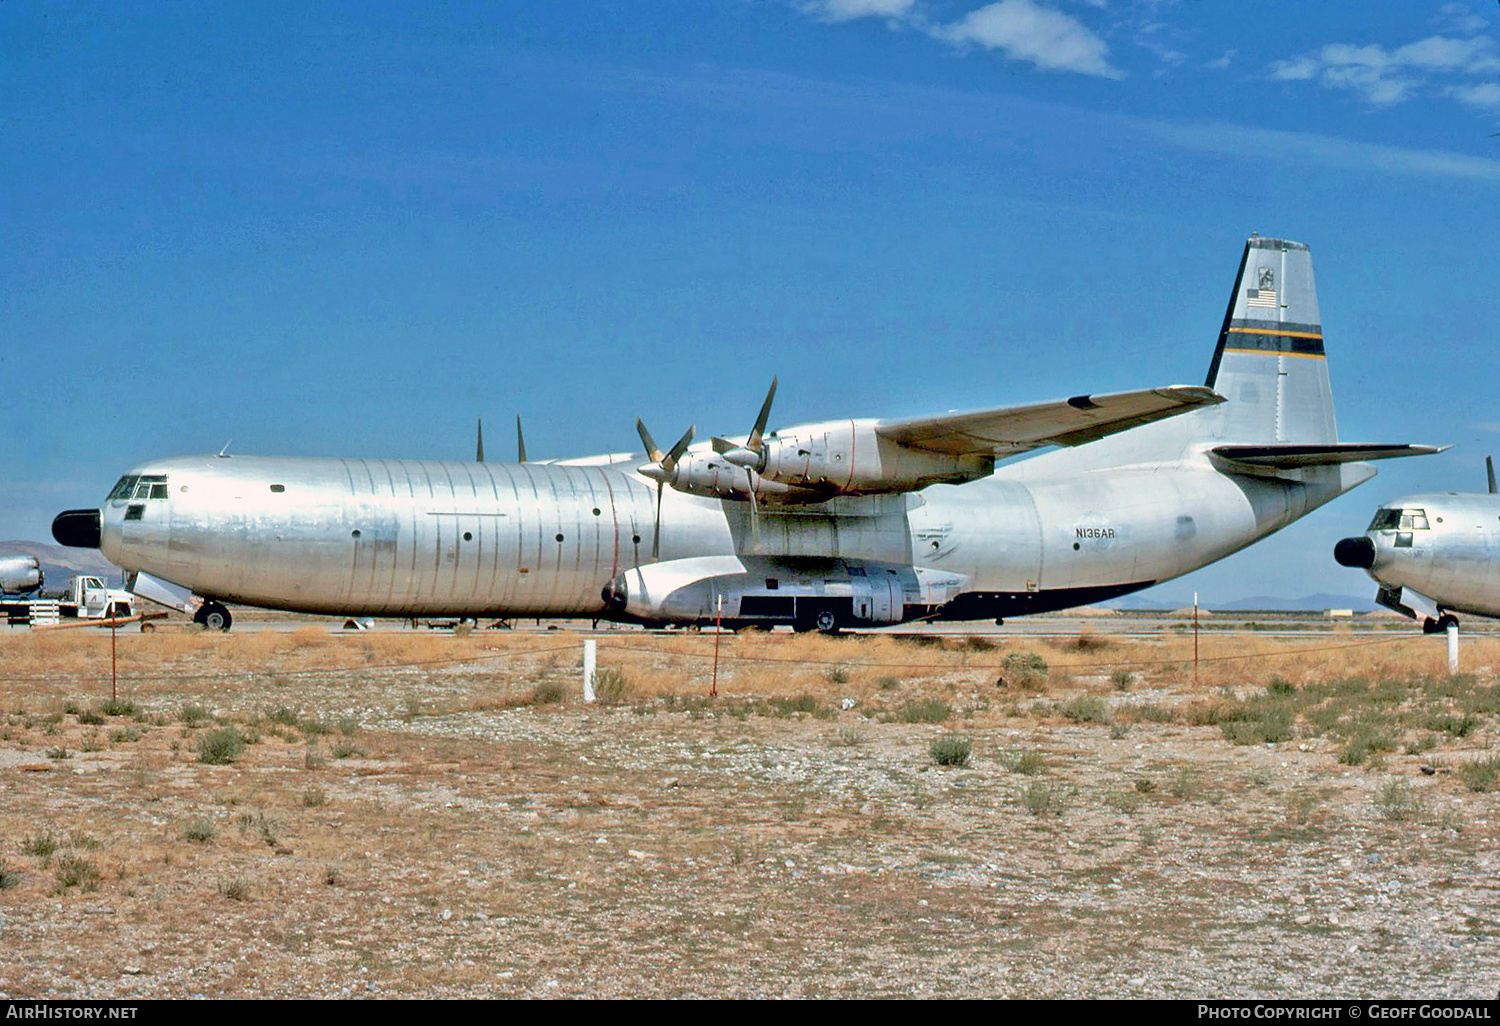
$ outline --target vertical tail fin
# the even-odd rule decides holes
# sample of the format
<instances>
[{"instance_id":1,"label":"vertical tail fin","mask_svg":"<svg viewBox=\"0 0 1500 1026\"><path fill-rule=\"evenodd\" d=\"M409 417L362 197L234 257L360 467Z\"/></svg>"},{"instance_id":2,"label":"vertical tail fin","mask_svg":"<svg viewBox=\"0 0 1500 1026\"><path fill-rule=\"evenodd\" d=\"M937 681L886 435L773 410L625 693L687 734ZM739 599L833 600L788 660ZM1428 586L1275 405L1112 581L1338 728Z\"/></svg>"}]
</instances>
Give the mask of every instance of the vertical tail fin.
<instances>
[{"instance_id":1,"label":"vertical tail fin","mask_svg":"<svg viewBox=\"0 0 1500 1026\"><path fill-rule=\"evenodd\" d=\"M1222 436L1225 441L1254 442L1335 443L1337 439L1333 400L1325 358L1322 331L1309 249L1302 243L1252 236L1247 242L1206 383L1229 399L1222 407Z\"/></svg>"}]
</instances>

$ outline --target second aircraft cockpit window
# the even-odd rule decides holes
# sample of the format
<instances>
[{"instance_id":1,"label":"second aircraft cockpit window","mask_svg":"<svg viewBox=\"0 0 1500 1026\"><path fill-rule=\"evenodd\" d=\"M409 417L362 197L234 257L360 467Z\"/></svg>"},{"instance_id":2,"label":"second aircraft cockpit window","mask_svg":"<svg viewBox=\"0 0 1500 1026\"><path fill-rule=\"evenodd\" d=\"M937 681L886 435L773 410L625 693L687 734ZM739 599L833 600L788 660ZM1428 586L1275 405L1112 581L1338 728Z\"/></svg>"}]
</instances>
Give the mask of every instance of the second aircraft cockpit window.
<instances>
[{"instance_id":1,"label":"second aircraft cockpit window","mask_svg":"<svg viewBox=\"0 0 1500 1026\"><path fill-rule=\"evenodd\" d=\"M1425 530L1429 527L1425 510L1416 508L1397 509L1383 508L1378 510L1368 530Z\"/></svg>"},{"instance_id":2,"label":"second aircraft cockpit window","mask_svg":"<svg viewBox=\"0 0 1500 1026\"><path fill-rule=\"evenodd\" d=\"M167 475L127 475L122 477L107 498L112 501L127 500L164 499L168 497Z\"/></svg>"}]
</instances>

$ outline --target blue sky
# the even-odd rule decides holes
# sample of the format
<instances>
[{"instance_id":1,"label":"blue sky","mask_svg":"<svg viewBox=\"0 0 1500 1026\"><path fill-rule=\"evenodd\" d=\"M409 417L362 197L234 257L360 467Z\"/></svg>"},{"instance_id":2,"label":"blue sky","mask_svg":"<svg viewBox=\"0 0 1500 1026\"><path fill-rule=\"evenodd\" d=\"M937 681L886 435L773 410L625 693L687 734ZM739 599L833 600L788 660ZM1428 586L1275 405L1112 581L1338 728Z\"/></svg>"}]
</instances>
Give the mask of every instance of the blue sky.
<instances>
[{"instance_id":1,"label":"blue sky","mask_svg":"<svg viewBox=\"0 0 1500 1026\"><path fill-rule=\"evenodd\" d=\"M0 8L0 379L0 538L47 539L55 511L97 503L124 468L145 458L196 451L467 458L476 416L487 418L491 458L508 450L512 416L522 414L533 459L633 448L638 414L662 437L746 431L772 374L781 379L773 423L846 415L896 416L1203 380L1244 237L1254 230L1312 245L1342 438L1352 441L1452 443L1449 454L1383 465L1379 478L1259 546L1160 590L1226 600L1249 594L1374 593L1367 578L1332 563L1332 542L1364 527L1378 501L1411 491L1483 488L1483 455L1500 447L1496 229L1500 220L1500 10L1494 2L1240 4L1121 0L729 0L401 5L8 2Z\"/></svg>"}]
</instances>

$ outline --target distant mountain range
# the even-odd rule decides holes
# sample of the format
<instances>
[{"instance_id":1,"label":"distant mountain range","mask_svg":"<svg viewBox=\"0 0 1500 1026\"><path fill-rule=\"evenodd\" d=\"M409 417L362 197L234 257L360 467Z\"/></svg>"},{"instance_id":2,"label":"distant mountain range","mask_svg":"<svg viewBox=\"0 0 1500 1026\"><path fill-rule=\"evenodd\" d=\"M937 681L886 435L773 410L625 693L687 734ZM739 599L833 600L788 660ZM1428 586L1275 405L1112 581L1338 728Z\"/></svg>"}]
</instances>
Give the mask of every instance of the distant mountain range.
<instances>
[{"instance_id":1,"label":"distant mountain range","mask_svg":"<svg viewBox=\"0 0 1500 1026\"><path fill-rule=\"evenodd\" d=\"M1200 599L1200 608L1212 610L1229 611L1263 610L1268 611L1321 611L1331 609L1350 609L1357 613L1371 612L1380 608L1373 602L1373 598L1329 593L1318 593L1292 599L1268 596L1253 596L1225 602L1208 602ZM1109 608L1136 610L1173 610L1192 607L1192 598L1146 599L1128 596L1102 603Z\"/></svg>"},{"instance_id":2,"label":"distant mountain range","mask_svg":"<svg viewBox=\"0 0 1500 1026\"><path fill-rule=\"evenodd\" d=\"M70 578L80 574L99 576L109 584L120 586L123 582L123 571L109 561L97 550L73 548L27 541L0 541L0 556L20 555L37 557L44 575L43 591L56 592L64 588Z\"/></svg>"}]
</instances>

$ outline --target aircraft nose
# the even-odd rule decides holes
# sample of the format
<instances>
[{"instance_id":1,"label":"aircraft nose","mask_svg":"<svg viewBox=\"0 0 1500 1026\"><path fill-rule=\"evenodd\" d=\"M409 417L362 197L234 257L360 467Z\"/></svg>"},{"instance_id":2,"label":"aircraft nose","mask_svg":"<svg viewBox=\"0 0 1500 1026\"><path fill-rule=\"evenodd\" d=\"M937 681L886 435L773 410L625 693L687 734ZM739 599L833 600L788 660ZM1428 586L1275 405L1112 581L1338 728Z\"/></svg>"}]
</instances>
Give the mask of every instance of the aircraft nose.
<instances>
[{"instance_id":1,"label":"aircraft nose","mask_svg":"<svg viewBox=\"0 0 1500 1026\"><path fill-rule=\"evenodd\" d=\"M1376 553L1374 543L1366 535L1342 539L1335 545L1334 558L1339 564L1348 567L1368 570L1373 567Z\"/></svg>"},{"instance_id":2,"label":"aircraft nose","mask_svg":"<svg viewBox=\"0 0 1500 1026\"><path fill-rule=\"evenodd\" d=\"M99 549L101 542L101 525L100 514L97 509L66 510L55 517L52 526L52 534L58 543L64 546Z\"/></svg>"}]
</instances>

